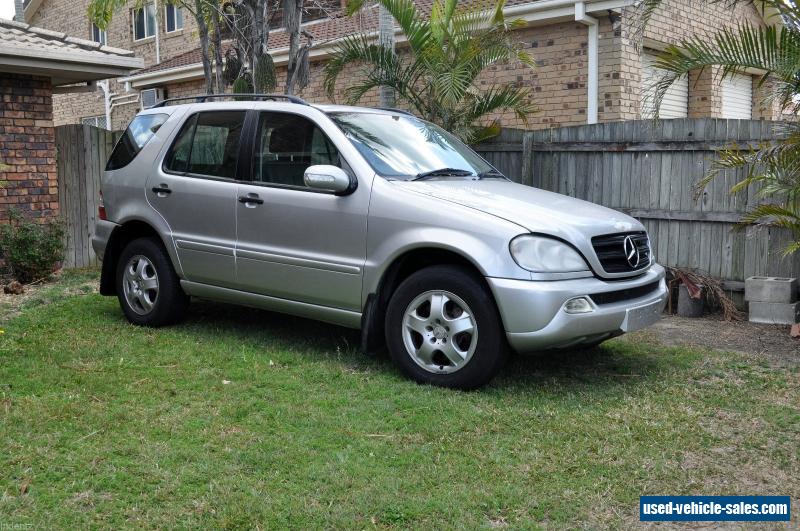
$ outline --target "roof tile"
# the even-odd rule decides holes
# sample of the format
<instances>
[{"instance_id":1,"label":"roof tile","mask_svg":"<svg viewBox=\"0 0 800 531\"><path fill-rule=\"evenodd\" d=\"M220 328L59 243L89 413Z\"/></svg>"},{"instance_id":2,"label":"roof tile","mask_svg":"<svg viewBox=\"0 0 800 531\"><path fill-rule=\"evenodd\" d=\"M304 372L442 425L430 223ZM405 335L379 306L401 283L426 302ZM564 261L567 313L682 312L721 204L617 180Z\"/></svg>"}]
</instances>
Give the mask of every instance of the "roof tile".
<instances>
[{"instance_id":1,"label":"roof tile","mask_svg":"<svg viewBox=\"0 0 800 531\"><path fill-rule=\"evenodd\" d=\"M21 22L0 18L0 45L6 54L19 50L19 54L24 56L26 51L35 50L41 52L68 52L74 56L77 62L88 61L107 61L123 57L127 58L135 55L132 51L103 46L96 42L86 40L68 36L66 34L32 26Z\"/></svg>"}]
</instances>

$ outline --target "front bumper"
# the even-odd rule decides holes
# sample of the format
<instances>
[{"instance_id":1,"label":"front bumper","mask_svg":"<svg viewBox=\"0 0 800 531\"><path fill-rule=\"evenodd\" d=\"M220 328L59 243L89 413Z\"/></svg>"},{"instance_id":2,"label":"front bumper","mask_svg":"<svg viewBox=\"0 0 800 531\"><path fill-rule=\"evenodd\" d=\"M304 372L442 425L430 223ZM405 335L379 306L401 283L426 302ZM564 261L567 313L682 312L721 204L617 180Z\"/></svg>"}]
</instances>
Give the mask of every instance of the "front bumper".
<instances>
[{"instance_id":1,"label":"front bumper","mask_svg":"<svg viewBox=\"0 0 800 531\"><path fill-rule=\"evenodd\" d=\"M657 264L652 266L643 274L633 279L608 282L594 277L560 281L532 281L492 278L487 279L498 306L509 343L514 350L523 353L538 350L569 347L593 342L648 326L659 319L667 300L667 291L664 268ZM571 314L564 310L565 302L576 297L586 297L591 300L592 311L588 313ZM619 296L606 296L624 291L623 300L613 300ZM600 294L607 295L603 297L591 297Z\"/></svg>"}]
</instances>

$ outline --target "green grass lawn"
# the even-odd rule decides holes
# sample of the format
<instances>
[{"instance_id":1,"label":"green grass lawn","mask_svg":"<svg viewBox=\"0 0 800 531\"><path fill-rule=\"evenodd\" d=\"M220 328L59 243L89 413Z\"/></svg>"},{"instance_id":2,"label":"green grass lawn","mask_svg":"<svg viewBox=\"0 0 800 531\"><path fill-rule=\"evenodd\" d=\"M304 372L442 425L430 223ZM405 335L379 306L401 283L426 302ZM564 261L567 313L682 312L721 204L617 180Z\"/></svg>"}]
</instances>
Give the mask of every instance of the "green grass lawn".
<instances>
[{"instance_id":1,"label":"green grass lawn","mask_svg":"<svg viewBox=\"0 0 800 531\"><path fill-rule=\"evenodd\" d=\"M357 352L357 332L270 313L206 302L194 302L185 324L157 331L127 325L114 298L100 297L88 283L97 272L73 272L28 299L20 313L4 323L0 344L0 529L12 525L56 528L97 527L400 528L463 527L567 528L630 527L638 525L638 497L643 494L784 495L800 498L800 372L797 367L774 367L752 356L659 347L642 334L615 340L587 353L573 352L514 358L493 385L471 394L420 386L405 380L386 358L368 358Z\"/></svg>"}]
</instances>

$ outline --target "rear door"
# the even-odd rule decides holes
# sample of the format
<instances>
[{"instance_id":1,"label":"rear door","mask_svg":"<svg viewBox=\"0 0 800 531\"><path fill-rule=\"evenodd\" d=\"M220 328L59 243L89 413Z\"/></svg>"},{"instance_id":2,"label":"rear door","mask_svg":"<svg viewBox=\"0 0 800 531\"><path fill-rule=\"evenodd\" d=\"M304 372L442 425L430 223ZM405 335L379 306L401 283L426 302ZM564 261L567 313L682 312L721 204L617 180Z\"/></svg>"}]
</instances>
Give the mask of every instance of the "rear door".
<instances>
[{"instance_id":1,"label":"rear door","mask_svg":"<svg viewBox=\"0 0 800 531\"><path fill-rule=\"evenodd\" d=\"M169 225L184 276L190 281L228 287L235 283L235 262L237 183L242 133L246 111L237 109L197 112L189 115L169 150L162 165L152 172L146 188L147 199Z\"/></svg>"},{"instance_id":2,"label":"rear door","mask_svg":"<svg viewBox=\"0 0 800 531\"><path fill-rule=\"evenodd\" d=\"M362 275L366 256L367 217L370 191L368 186L359 186L352 194L340 196L307 188L303 181L304 172L310 165L327 164L341 167L352 175L352 170L330 138L324 127L335 128L333 124L318 124L301 114L267 111L258 113L251 159L251 182L239 184L237 211L237 281L241 289L281 298L360 312Z\"/></svg>"}]
</instances>

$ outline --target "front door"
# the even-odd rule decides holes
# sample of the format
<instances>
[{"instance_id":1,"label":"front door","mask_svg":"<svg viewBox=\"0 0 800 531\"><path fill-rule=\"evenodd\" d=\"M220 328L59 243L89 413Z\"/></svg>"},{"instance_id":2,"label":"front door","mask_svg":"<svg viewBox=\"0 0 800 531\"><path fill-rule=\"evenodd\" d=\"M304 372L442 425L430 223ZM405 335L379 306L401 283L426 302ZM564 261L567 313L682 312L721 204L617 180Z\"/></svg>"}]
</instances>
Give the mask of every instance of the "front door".
<instances>
[{"instance_id":1,"label":"front door","mask_svg":"<svg viewBox=\"0 0 800 531\"><path fill-rule=\"evenodd\" d=\"M366 238L369 191L367 186L357 188L352 194L342 196L311 190L304 185L303 174L310 165L331 164L350 170L334 145L319 126L302 115L280 112L260 112L258 118L250 182L239 184L237 211L237 282L241 289L277 297L319 305L357 311L361 310L361 285L366 252Z\"/></svg>"},{"instance_id":2,"label":"front door","mask_svg":"<svg viewBox=\"0 0 800 531\"><path fill-rule=\"evenodd\" d=\"M231 111L212 111L195 113L187 119L164 160L164 164L153 172L147 186L146 194L150 203L168 223L184 275L189 281L231 287L235 282L235 258L237 187L236 181L241 134L246 111Z\"/></svg>"}]
</instances>

